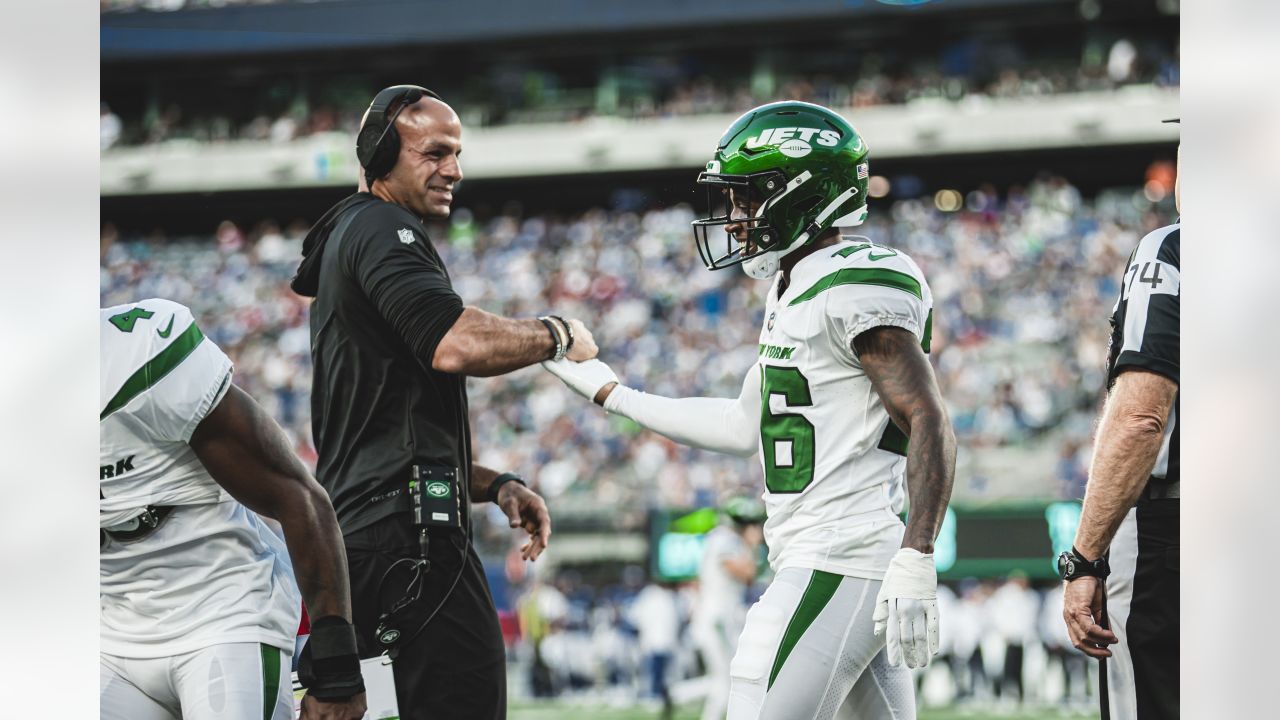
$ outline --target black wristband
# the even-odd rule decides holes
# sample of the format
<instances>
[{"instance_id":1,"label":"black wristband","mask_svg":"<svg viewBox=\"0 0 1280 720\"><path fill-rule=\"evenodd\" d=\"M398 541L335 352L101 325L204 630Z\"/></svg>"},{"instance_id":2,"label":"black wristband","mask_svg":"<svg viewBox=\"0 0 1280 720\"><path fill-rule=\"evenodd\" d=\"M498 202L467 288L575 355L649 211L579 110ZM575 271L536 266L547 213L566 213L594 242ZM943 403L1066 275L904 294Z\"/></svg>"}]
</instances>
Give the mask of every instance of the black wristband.
<instances>
[{"instance_id":1,"label":"black wristband","mask_svg":"<svg viewBox=\"0 0 1280 720\"><path fill-rule=\"evenodd\" d=\"M515 482L523 486L528 487L523 479L514 473L507 472L499 475L493 480L488 489L488 495L491 502L496 502L499 489L505 484L509 482Z\"/></svg>"},{"instance_id":2,"label":"black wristband","mask_svg":"<svg viewBox=\"0 0 1280 720\"><path fill-rule=\"evenodd\" d=\"M310 635L299 656L298 673L300 684L307 689L309 695L328 701L343 701L365 691L359 660L354 626L339 616L325 616L312 621Z\"/></svg>"},{"instance_id":3,"label":"black wristband","mask_svg":"<svg viewBox=\"0 0 1280 720\"><path fill-rule=\"evenodd\" d=\"M574 334L568 322L563 318L557 315L550 315L549 317L557 321L563 326L567 339L564 350L565 354L572 350L574 343Z\"/></svg>"}]
</instances>

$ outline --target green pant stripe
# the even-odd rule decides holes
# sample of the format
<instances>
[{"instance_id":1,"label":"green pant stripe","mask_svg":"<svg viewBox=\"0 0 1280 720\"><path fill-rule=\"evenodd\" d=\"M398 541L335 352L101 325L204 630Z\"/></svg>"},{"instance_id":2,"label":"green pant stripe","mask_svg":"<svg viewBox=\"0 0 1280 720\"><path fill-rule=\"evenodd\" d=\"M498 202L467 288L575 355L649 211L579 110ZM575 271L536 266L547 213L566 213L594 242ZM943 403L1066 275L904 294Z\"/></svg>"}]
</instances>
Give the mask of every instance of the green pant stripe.
<instances>
[{"instance_id":1,"label":"green pant stripe","mask_svg":"<svg viewBox=\"0 0 1280 720\"><path fill-rule=\"evenodd\" d=\"M272 720L279 691L279 687L281 660L281 653L279 649L264 643L260 645L262 659L263 679L263 720Z\"/></svg>"},{"instance_id":2,"label":"green pant stripe","mask_svg":"<svg viewBox=\"0 0 1280 720\"><path fill-rule=\"evenodd\" d=\"M771 688L776 678L796 644L833 596L843 577L837 574L815 570L787 627L778 649L768 682L768 688Z\"/></svg>"}]
</instances>

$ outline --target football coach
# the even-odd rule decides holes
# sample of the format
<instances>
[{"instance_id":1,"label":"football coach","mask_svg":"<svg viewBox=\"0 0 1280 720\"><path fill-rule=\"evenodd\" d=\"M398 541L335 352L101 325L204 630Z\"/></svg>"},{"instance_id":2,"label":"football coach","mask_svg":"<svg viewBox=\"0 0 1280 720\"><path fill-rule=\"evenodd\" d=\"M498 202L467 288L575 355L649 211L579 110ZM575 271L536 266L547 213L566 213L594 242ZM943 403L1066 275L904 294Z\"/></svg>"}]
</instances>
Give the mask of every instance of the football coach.
<instances>
[{"instance_id":1,"label":"football coach","mask_svg":"<svg viewBox=\"0 0 1280 720\"><path fill-rule=\"evenodd\" d=\"M455 185L461 180L462 127L455 111L431 91L417 86L393 86L376 94L357 137L357 156L363 170L359 191L333 206L308 233L293 290L314 299L309 312L313 363L312 411L318 480L331 496L344 537L350 570L354 625L362 658L390 652L401 719L505 719L506 693L504 645L493 600L471 538L471 503L495 502L530 537L521 554L532 561L546 548L552 527L545 503L515 474L474 465L465 382L468 376L495 376L552 358L589 359L598 353L593 338L580 321L552 316L517 321L463 304L424 226L425 218L448 218Z\"/></svg>"},{"instance_id":2,"label":"football coach","mask_svg":"<svg viewBox=\"0 0 1280 720\"><path fill-rule=\"evenodd\" d=\"M1102 717L1148 720L1178 718L1180 653L1179 620L1180 559L1179 554L1179 411L1180 221L1145 235L1129 258L1112 318L1112 333L1108 364L1109 391L1099 427L1080 521L1072 550L1059 557L1059 571L1065 581L1063 614L1073 645L1093 658L1112 658L1104 675ZM1180 171L1175 186L1175 204L1180 208Z\"/></svg>"}]
</instances>

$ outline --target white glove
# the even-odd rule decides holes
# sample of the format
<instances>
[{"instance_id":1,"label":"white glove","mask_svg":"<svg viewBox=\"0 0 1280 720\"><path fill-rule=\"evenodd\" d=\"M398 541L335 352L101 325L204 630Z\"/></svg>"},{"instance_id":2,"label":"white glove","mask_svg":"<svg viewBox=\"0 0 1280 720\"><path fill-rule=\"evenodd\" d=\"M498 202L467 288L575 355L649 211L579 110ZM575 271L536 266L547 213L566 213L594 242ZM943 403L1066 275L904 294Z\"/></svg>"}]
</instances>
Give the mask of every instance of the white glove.
<instances>
[{"instance_id":1,"label":"white glove","mask_svg":"<svg viewBox=\"0 0 1280 720\"><path fill-rule=\"evenodd\" d=\"M922 668L927 666L939 647L939 621L936 597L937 579L933 554L923 554L913 548L902 548L894 555L884 577L873 616L874 631L877 636L886 633L887 660L892 666L899 666L904 659L908 668Z\"/></svg>"},{"instance_id":2,"label":"white glove","mask_svg":"<svg viewBox=\"0 0 1280 720\"><path fill-rule=\"evenodd\" d=\"M556 361L545 361L541 363L542 367L560 379L572 390L593 402L598 391L610 382L618 382L617 376L609 366L598 359L594 359L578 362L563 359Z\"/></svg>"}]
</instances>

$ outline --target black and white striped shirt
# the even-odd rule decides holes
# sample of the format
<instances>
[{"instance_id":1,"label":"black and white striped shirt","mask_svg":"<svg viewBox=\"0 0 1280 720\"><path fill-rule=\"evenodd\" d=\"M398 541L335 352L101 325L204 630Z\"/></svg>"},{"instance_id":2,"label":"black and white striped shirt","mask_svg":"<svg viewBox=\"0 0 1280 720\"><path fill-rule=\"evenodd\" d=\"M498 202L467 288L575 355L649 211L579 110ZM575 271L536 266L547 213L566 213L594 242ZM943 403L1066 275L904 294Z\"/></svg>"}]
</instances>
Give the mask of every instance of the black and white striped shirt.
<instances>
[{"instance_id":1,"label":"black and white striped shirt","mask_svg":"<svg viewBox=\"0 0 1280 720\"><path fill-rule=\"evenodd\" d=\"M1135 368L1158 373L1179 384L1180 221L1152 232L1142 239L1130 257L1118 298L1111 317L1112 332L1108 363L1108 389L1120 373ZM1152 472L1148 497L1179 497L1179 393L1175 399L1157 460Z\"/></svg>"}]
</instances>

